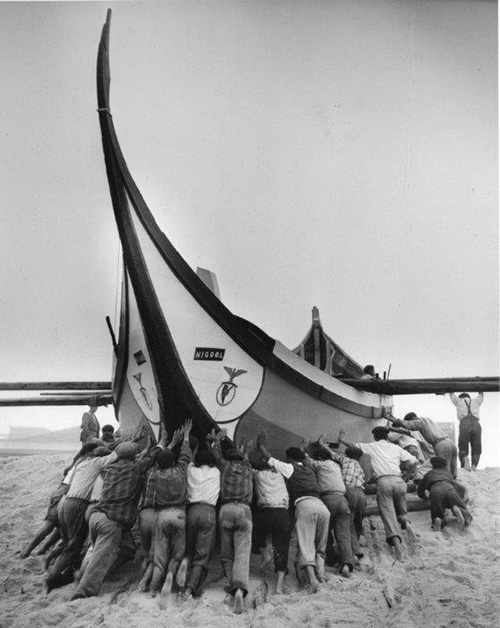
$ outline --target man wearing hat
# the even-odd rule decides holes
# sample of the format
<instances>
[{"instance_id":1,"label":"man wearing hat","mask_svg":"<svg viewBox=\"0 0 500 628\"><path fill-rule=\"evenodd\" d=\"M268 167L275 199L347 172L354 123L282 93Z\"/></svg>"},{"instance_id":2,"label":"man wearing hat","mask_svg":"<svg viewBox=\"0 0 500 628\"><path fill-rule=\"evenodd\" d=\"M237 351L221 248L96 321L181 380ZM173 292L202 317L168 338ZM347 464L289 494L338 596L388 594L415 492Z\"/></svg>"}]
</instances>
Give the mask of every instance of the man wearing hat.
<instances>
[{"instance_id":1,"label":"man wearing hat","mask_svg":"<svg viewBox=\"0 0 500 628\"><path fill-rule=\"evenodd\" d=\"M346 441L344 437L345 432L343 428L339 431L339 443L343 443L348 449L356 448L369 456L374 472L377 477L377 503L386 533L387 542L394 547L397 560L402 560L401 544L402 540L399 528L406 529L408 525L407 517L406 496L407 487L405 482L402 478L400 465L404 464L416 467L417 458L397 445L393 444L388 441L389 428L378 426L372 430L375 443L354 443Z\"/></svg>"},{"instance_id":2,"label":"man wearing hat","mask_svg":"<svg viewBox=\"0 0 500 628\"><path fill-rule=\"evenodd\" d=\"M481 453L481 426L479 422L479 417L480 407L483 401L484 393L480 392L473 400L468 393L462 393L458 396L454 393L450 393L450 399L456 408L459 425L458 454L460 459L461 467L469 471L471 470L471 463L469 459L469 444L471 449L472 471L476 471L479 461Z\"/></svg>"},{"instance_id":3,"label":"man wearing hat","mask_svg":"<svg viewBox=\"0 0 500 628\"><path fill-rule=\"evenodd\" d=\"M405 428L411 431L418 431L423 437L433 448L436 455L444 458L447 462L447 466L453 477L456 478L457 472L457 460L458 452L457 448L451 439L447 437L441 427L429 418L425 417L420 417L414 412L407 413L402 421L393 416L389 409L384 408L384 417L396 427L401 428Z\"/></svg>"},{"instance_id":4,"label":"man wearing hat","mask_svg":"<svg viewBox=\"0 0 500 628\"><path fill-rule=\"evenodd\" d=\"M439 531L446 525L445 520L445 511L447 507L454 513L461 528L465 525L469 525L472 520L472 516L465 504L459 493L465 494L466 490L464 486L456 482L447 468L447 461L443 458L439 456L435 456L430 459L433 468L425 474L418 486L418 496L424 500L426 497L426 490L429 494L431 521L434 530Z\"/></svg>"},{"instance_id":5,"label":"man wearing hat","mask_svg":"<svg viewBox=\"0 0 500 628\"><path fill-rule=\"evenodd\" d=\"M140 459L136 459L139 452L139 446L134 442L123 442L118 445L112 454L117 459L106 467L106 471L103 475L103 483L101 497L97 503L89 521L90 534L93 547L92 556L72 598L73 600L98 595L105 577L118 556L123 533L131 530L135 522L143 475L154 463L156 458L166 443L166 435L164 435L157 446Z\"/></svg>"}]
</instances>

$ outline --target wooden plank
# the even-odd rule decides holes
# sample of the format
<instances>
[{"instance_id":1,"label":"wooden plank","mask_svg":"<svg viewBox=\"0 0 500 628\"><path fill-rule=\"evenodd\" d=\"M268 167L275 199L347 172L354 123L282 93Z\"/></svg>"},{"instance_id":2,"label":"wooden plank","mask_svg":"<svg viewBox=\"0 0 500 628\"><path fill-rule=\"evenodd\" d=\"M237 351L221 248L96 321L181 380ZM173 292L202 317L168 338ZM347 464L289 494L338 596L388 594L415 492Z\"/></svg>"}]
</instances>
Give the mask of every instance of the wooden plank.
<instances>
[{"instance_id":1,"label":"wooden plank","mask_svg":"<svg viewBox=\"0 0 500 628\"><path fill-rule=\"evenodd\" d=\"M81 395L55 396L49 397L47 396L5 399L0 399L0 407L33 406L52 406L85 405L105 406L113 404L113 399L111 394L91 394L87 396Z\"/></svg>"},{"instance_id":2,"label":"wooden plank","mask_svg":"<svg viewBox=\"0 0 500 628\"><path fill-rule=\"evenodd\" d=\"M390 395L442 394L453 392L496 392L500 391L500 377L489 377L479 378L471 377L469 378L442 378L414 379L408 380L404 379L384 380L377 379L369 380L343 379L341 381L357 389L374 393Z\"/></svg>"},{"instance_id":3,"label":"wooden plank","mask_svg":"<svg viewBox=\"0 0 500 628\"><path fill-rule=\"evenodd\" d=\"M51 382L45 381L37 382L0 382L0 390L9 391L34 390L77 390L86 391L99 390L109 391L111 388L111 382L107 381L53 381Z\"/></svg>"}]
</instances>

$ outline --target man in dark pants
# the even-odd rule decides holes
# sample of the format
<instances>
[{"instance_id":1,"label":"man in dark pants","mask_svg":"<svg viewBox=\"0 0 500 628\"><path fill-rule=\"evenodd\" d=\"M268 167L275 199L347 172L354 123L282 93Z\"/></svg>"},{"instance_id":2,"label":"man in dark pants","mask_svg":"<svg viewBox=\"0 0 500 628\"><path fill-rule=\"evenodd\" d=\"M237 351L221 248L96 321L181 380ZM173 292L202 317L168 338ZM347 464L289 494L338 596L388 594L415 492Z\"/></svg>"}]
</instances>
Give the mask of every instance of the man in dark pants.
<instances>
[{"instance_id":1,"label":"man in dark pants","mask_svg":"<svg viewBox=\"0 0 500 628\"><path fill-rule=\"evenodd\" d=\"M287 570L292 523L288 508L289 504L289 496L283 475L271 467L260 454L252 463L254 470L254 486L255 508L253 514L253 552L263 554L262 569L267 565L266 547L268 534L271 534L275 571L277 576L276 593L283 594L283 583ZM257 447L262 443L267 446L267 436L264 431L258 434Z\"/></svg>"},{"instance_id":2,"label":"man in dark pants","mask_svg":"<svg viewBox=\"0 0 500 628\"><path fill-rule=\"evenodd\" d=\"M452 402L456 407L457 415L459 422L459 435L458 444L459 456L461 467L469 471L471 470L471 463L469 459L469 444L471 449L472 471L476 471L479 461L481 453L481 434L482 430L479 420L479 408L483 401L484 395L481 391L473 400L468 393L462 393L457 396L454 392L449 395Z\"/></svg>"},{"instance_id":3,"label":"man in dark pants","mask_svg":"<svg viewBox=\"0 0 500 628\"><path fill-rule=\"evenodd\" d=\"M446 459L436 456L430 459L433 468L425 474L418 486L418 497L425 499L427 490L429 492L431 521L434 530L439 531L445 526L445 511L447 507L454 513L461 528L465 525L469 525L472 520L472 516L458 492L465 493L465 487L456 482L447 468Z\"/></svg>"}]
</instances>

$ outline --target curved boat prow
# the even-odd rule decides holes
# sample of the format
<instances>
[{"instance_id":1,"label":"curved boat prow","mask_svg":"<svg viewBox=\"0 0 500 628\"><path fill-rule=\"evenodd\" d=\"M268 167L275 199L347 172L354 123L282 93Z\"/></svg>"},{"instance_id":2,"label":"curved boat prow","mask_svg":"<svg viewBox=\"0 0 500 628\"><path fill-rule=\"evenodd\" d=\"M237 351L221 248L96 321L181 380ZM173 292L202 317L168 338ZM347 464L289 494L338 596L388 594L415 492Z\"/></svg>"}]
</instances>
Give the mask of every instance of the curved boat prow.
<instances>
[{"instance_id":1,"label":"curved boat prow","mask_svg":"<svg viewBox=\"0 0 500 628\"><path fill-rule=\"evenodd\" d=\"M98 109L107 174L114 213L123 250L123 284L117 356L114 369L113 390L115 410L123 431L130 433L141 424L147 425L157 438L162 423L169 433L181 426L187 417L193 418L194 433L202 437L214 428L227 430L229 439L244 437L254 440L259 430L266 429L281 451L289 446L299 444L303 437L312 439L324 432L334 441L340 427L348 427L350 436L368 439L375 420L382 418L382 405L391 405L390 398L356 390L306 363L249 322L232 314L190 267L159 228L130 174L118 142L109 106L109 39L111 12L108 12L99 47L97 70Z\"/></svg>"}]
</instances>

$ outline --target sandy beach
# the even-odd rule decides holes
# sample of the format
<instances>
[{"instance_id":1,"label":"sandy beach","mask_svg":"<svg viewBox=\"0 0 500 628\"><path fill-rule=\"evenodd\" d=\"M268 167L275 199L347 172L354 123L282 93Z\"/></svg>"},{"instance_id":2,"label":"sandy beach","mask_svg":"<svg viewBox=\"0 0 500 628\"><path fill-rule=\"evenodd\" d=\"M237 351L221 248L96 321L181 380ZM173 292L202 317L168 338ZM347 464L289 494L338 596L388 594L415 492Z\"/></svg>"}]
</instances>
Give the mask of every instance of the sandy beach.
<instances>
[{"instance_id":1,"label":"sandy beach","mask_svg":"<svg viewBox=\"0 0 500 628\"><path fill-rule=\"evenodd\" d=\"M200 599L187 603L173 597L166 609L160 609L159 600L137 590L140 550L135 561L124 566L107 581L98 597L84 600L68 601L75 589L72 583L45 596L42 587L44 557L35 555L23 560L19 555L22 547L42 523L50 493L57 484L63 468L72 457L67 454L54 453L0 458L2 479L0 489L2 507L0 517L1 553L0 627L5 628L34 628L52 626L75 628L105 626L111 628L130 626L208 627L251 626L255 628L299 627L305 625L321 628L337 625L419 627L492 627L500 617L500 585L499 536L500 512L500 468L486 468L474 473L460 472L459 480L468 486L471 496L470 507L474 517L471 527L464 532L459 531L453 516L443 533L431 531L429 511L411 512L410 517L417 539L412 542L404 532L405 561L396 563L385 541L379 516L366 517L364 524L366 540L365 554L350 579L344 579L329 568L330 579L315 596L300 588L292 572L287 578L287 593L281 597L274 594L274 575L271 567L261 576L256 568L256 556L251 562L251 590L246 600L245 612L239 616L234 615L223 590L225 581L215 556L206 591ZM294 551L292 547L290 559L291 568Z\"/></svg>"}]
</instances>

